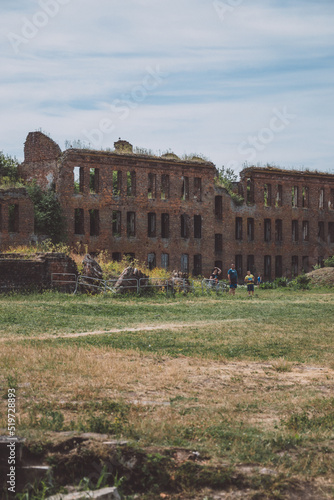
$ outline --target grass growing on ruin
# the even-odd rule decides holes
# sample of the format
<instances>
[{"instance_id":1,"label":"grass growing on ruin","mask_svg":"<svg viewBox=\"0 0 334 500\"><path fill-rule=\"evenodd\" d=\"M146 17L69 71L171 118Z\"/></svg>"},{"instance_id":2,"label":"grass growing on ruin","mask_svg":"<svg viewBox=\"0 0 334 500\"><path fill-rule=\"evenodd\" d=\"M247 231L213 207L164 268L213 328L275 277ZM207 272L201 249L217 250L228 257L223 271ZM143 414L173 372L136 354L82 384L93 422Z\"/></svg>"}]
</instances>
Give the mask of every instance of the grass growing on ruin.
<instances>
[{"instance_id":1,"label":"grass growing on ruin","mask_svg":"<svg viewBox=\"0 0 334 500\"><path fill-rule=\"evenodd\" d=\"M283 498L289 485L312 480L315 486L330 494L334 469L334 426L333 293L324 290L300 292L287 290L259 290L255 299L248 299L245 290L238 290L236 297L184 297L166 298L162 296L122 298L111 296L68 296L57 294L1 296L0 301L1 376L0 425L5 428L7 386L15 386L17 391L17 432L42 446L64 431L97 433L125 439L143 449L154 446L161 456L161 467L168 453L199 452L198 463L182 469L182 484L189 493L195 482L190 479L196 467L223 467L230 479L248 476L247 485L260 492L271 492L269 498ZM169 482L177 481L181 470L172 470ZM124 482L124 492L131 493L131 484ZM161 491L152 490L152 498L158 498ZM83 336L75 337L76 332L88 332Z\"/></svg>"}]
</instances>

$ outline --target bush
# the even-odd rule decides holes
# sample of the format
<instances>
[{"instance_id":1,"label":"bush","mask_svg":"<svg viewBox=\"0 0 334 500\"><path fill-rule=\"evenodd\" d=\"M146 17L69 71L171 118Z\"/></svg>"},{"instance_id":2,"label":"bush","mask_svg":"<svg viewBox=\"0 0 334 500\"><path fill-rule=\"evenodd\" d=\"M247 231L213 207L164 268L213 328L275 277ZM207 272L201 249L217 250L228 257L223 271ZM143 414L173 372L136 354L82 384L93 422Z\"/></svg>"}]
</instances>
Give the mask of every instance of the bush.
<instances>
[{"instance_id":1,"label":"bush","mask_svg":"<svg viewBox=\"0 0 334 500\"><path fill-rule=\"evenodd\" d=\"M334 256L332 256L330 257L324 261L324 263L325 267L334 267Z\"/></svg>"}]
</instances>

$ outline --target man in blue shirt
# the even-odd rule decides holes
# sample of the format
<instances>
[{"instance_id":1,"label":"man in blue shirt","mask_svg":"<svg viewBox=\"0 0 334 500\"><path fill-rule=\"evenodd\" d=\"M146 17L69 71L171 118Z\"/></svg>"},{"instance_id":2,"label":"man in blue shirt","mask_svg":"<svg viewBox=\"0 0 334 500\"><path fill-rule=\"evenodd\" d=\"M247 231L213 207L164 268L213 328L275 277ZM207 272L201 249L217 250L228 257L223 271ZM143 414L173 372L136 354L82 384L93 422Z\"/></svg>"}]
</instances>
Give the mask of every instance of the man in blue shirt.
<instances>
[{"instance_id":1,"label":"man in blue shirt","mask_svg":"<svg viewBox=\"0 0 334 500\"><path fill-rule=\"evenodd\" d=\"M228 274L227 274L230 286L229 294L235 295L235 289L237 288L237 284L238 278L237 272L234 264L231 264L231 268L228 270Z\"/></svg>"}]
</instances>

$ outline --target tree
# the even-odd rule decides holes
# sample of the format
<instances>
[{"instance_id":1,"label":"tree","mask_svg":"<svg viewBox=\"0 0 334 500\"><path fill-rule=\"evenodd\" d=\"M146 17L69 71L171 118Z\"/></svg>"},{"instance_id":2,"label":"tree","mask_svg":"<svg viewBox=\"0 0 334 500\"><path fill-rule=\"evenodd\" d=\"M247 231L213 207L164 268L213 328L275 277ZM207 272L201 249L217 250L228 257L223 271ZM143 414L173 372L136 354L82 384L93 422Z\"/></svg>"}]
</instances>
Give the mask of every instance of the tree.
<instances>
[{"instance_id":1,"label":"tree","mask_svg":"<svg viewBox=\"0 0 334 500\"><path fill-rule=\"evenodd\" d=\"M60 204L53 189L49 189L44 192L35 182L27 187L28 193L34 204L35 218L35 230L36 234L41 234L49 236L54 244L65 240L65 221Z\"/></svg>"},{"instance_id":2,"label":"tree","mask_svg":"<svg viewBox=\"0 0 334 500\"><path fill-rule=\"evenodd\" d=\"M236 173L230 168L225 168L223 165L222 167L217 169L217 176L216 176L218 183L224 186L228 191L232 191L233 187L233 183L236 182L238 177Z\"/></svg>"},{"instance_id":3,"label":"tree","mask_svg":"<svg viewBox=\"0 0 334 500\"><path fill-rule=\"evenodd\" d=\"M8 155L5 155L1 150L0 152L0 178L2 179L6 179L11 182L16 182L19 180L18 177L18 162L16 158L13 158Z\"/></svg>"}]
</instances>

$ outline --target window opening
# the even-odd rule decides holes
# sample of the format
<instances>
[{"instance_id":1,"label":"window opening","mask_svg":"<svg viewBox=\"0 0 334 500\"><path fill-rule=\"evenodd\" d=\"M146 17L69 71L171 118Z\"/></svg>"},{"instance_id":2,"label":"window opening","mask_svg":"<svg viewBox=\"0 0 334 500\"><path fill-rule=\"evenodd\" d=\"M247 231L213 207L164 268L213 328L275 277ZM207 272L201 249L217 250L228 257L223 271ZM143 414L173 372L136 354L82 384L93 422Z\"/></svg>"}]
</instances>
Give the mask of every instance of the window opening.
<instances>
[{"instance_id":1,"label":"window opening","mask_svg":"<svg viewBox=\"0 0 334 500\"><path fill-rule=\"evenodd\" d=\"M18 233L19 231L19 205L17 204L10 204L8 207L8 218L9 216L8 225L8 231L11 233Z\"/></svg>"},{"instance_id":2,"label":"window opening","mask_svg":"<svg viewBox=\"0 0 334 500\"><path fill-rule=\"evenodd\" d=\"M148 237L156 237L156 214L154 213L148 213Z\"/></svg>"},{"instance_id":3,"label":"window opening","mask_svg":"<svg viewBox=\"0 0 334 500\"><path fill-rule=\"evenodd\" d=\"M90 236L98 236L99 234L99 210L95 209L91 209L90 211L89 209L90 221Z\"/></svg>"},{"instance_id":4,"label":"window opening","mask_svg":"<svg viewBox=\"0 0 334 500\"><path fill-rule=\"evenodd\" d=\"M185 201L188 200L189 200L189 177L182 177L181 197L181 199Z\"/></svg>"},{"instance_id":5,"label":"window opening","mask_svg":"<svg viewBox=\"0 0 334 500\"><path fill-rule=\"evenodd\" d=\"M236 217L235 222L235 239L238 240L242 240L242 218L240 217Z\"/></svg>"},{"instance_id":6,"label":"window opening","mask_svg":"<svg viewBox=\"0 0 334 500\"><path fill-rule=\"evenodd\" d=\"M135 218L135 212L127 212L127 236L130 237L134 237L136 233Z\"/></svg>"},{"instance_id":7,"label":"window opening","mask_svg":"<svg viewBox=\"0 0 334 500\"><path fill-rule=\"evenodd\" d=\"M170 196L170 186L169 175L165 174L164 174L162 175L161 176L161 199L165 200L169 198Z\"/></svg>"},{"instance_id":8,"label":"window opening","mask_svg":"<svg viewBox=\"0 0 334 500\"><path fill-rule=\"evenodd\" d=\"M180 218L181 220L181 237L184 238L189 238L190 236L190 217L186 214L182 214Z\"/></svg>"},{"instance_id":9,"label":"window opening","mask_svg":"<svg viewBox=\"0 0 334 500\"><path fill-rule=\"evenodd\" d=\"M89 170L90 176L89 180L90 182L90 193L98 193L99 189L99 169L95 168L90 168L90 172Z\"/></svg>"},{"instance_id":10,"label":"window opening","mask_svg":"<svg viewBox=\"0 0 334 500\"><path fill-rule=\"evenodd\" d=\"M114 237L120 237L121 235L121 211L116 211L115 209L112 213L112 232Z\"/></svg>"},{"instance_id":11,"label":"window opening","mask_svg":"<svg viewBox=\"0 0 334 500\"><path fill-rule=\"evenodd\" d=\"M202 220L201 215L194 215L194 238L201 238L202 236L201 237Z\"/></svg>"},{"instance_id":12,"label":"window opening","mask_svg":"<svg viewBox=\"0 0 334 500\"><path fill-rule=\"evenodd\" d=\"M161 216L161 237L164 238L169 238L169 214L167 213L162 213Z\"/></svg>"},{"instance_id":13,"label":"window opening","mask_svg":"<svg viewBox=\"0 0 334 500\"><path fill-rule=\"evenodd\" d=\"M77 234L81 235L85 233L84 228L84 210L80 208L76 208L75 211L75 226L74 230L75 234Z\"/></svg>"},{"instance_id":14,"label":"window opening","mask_svg":"<svg viewBox=\"0 0 334 500\"><path fill-rule=\"evenodd\" d=\"M202 199L202 187L201 178L197 177L195 177L194 180L194 199L198 200L196 201L201 201Z\"/></svg>"},{"instance_id":15,"label":"window opening","mask_svg":"<svg viewBox=\"0 0 334 500\"><path fill-rule=\"evenodd\" d=\"M148 199L155 199L156 197L156 174L150 173L148 175Z\"/></svg>"}]
</instances>

